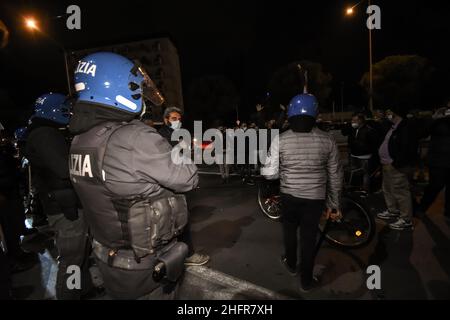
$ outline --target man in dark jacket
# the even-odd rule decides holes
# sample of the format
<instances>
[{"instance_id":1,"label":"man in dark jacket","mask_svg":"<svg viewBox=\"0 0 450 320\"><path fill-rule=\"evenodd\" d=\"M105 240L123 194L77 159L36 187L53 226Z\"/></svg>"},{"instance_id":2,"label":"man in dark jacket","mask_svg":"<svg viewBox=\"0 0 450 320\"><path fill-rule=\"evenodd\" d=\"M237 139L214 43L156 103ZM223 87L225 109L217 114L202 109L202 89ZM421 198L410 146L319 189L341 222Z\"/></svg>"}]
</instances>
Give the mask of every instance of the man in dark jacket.
<instances>
[{"instance_id":1,"label":"man in dark jacket","mask_svg":"<svg viewBox=\"0 0 450 320\"><path fill-rule=\"evenodd\" d=\"M428 155L430 178L429 184L425 190L424 196L421 200L418 210L418 214L425 213L432 204L441 190L445 187L445 209L444 214L447 220L450 221L450 102L446 111L444 117L435 120L430 128L430 134L431 138Z\"/></svg>"},{"instance_id":2,"label":"man in dark jacket","mask_svg":"<svg viewBox=\"0 0 450 320\"><path fill-rule=\"evenodd\" d=\"M172 147L173 147L179 143L178 141L172 141L172 133L176 130L180 129L182 125L182 110L176 107L170 107L165 109L163 116L164 120L164 124L158 131L161 136L167 140ZM188 266L200 266L205 264L209 262L210 257L208 255L199 253L194 251L191 233L190 225L189 221L179 238L180 241L185 242L188 246L188 256L186 259L185 264Z\"/></svg>"},{"instance_id":3,"label":"man in dark jacket","mask_svg":"<svg viewBox=\"0 0 450 320\"><path fill-rule=\"evenodd\" d=\"M164 124L158 131L171 145L172 147L178 144L178 141L172 141L172 133L176 130L181 128L182 124L181 119L182 121L182 110L178 108L174 107L170 107L165 109L163 117Z\"/></svg>"},{"instance_id":4,"label":"man in dark jacket","mask_svg":"<svg viewBox=\"0 0 450 320\"><path fill-rule=\"evenodd\" d=\"M388 131L382 144L379 149L379 153L380 161L383 167L383 193L387 206L387 210L377 215L378 218L386 220L396 220L389 224L390 228L397 230L409 230L413 229L412 219L413 207L411 188L411 182L418 155L418 138L413 126L409 123L408 119L403 119L400 111L387 110L387 117L392 123L392 128Z\"/></svg>"},{"instance_id":5,"label":"man in dark jacket","mask_svg":"<svg viewBox=\"0 0 450 320\"><path fill-rule=\"evenodd\" d=\"M69 109L65 104L66 98L63 94L51 93L41 96L36 100L34 114L31 119L24 154L30 162L32 169L32 182L40 198L44 211L48 218L49 224L56 233L55 243L58 250L58 271L56 285L56 299L80 299L82 294L87 294L92 288L91 278L87 265L87 250L88 246L87 229L82 215L79 211L77 197L73 189L69 176L69 151L68 142L64 133L70 117ZM68 286L68 278L73 274L74 266L79 268L81 278L79 284L74 283L74 287Z\"/></svg>"},{"instance_id":6,"label":"man in dark jacket","mask_svg":"<svg viewBox=\"0 0 450 320\"><path fill-rule=\"evenodd\" d=\"M376 149L377 141L376 133L366 122L365 116L359 112L352 117L351 126L345 128L341 131L344 136L348 136L348 143L350 151L350 162L352 169L361 169L363 172L363 186L364 190L369 191L370 187L370 174L373 170L373 166L371 162Z\"/></svg>"}]
</instances>

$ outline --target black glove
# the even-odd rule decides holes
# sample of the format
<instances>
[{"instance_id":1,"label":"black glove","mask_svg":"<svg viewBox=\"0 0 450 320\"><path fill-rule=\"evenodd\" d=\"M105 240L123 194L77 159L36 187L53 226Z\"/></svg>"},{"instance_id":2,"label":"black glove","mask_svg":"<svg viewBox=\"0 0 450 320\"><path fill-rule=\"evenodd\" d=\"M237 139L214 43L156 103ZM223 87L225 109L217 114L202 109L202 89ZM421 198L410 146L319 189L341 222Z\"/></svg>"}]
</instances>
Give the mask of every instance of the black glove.
<instances>
[{"instance_id":1,"label":"black glove","mask_svg":"<svg viewBox=\"0 0 450 320\"><path fill-rule=\"evenodd\" d=\"M66 218L71 221L74 221L78 219L78 207L77 205L78 201L78 197L73 189L63 189L57 190L49 193L49 197L57 203L60 209Z\"/></svg>"}]
</instances>

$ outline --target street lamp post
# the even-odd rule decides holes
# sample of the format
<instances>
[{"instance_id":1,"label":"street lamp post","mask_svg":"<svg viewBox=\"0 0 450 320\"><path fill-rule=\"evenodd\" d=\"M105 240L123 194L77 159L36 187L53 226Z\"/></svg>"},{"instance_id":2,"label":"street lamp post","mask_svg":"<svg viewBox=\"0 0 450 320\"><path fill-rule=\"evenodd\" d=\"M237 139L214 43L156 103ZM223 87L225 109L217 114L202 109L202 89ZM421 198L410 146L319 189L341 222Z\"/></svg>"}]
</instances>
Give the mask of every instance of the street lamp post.
<instances>
[{"instance_id":1,"label":"street lamp post","mask_svg":"<svg viewBox=\"0 0 450 320\"><path fill-rule=\"evenodd\" d=\"M372 50L372 28L368 28L369 32L369 109L372 113L373 111L373 69ZM368 4L370 8L371 5L371 0L368 0Z\"/></svg>"},{"instance_id":2,"label":"street lamp post","mask_svg":"<svg viewBox=\"0 0 450 320\"><path fill-rule=\"evenodd\" d=\"M68 63L68 56L67 52L63 46L60 43L49 37L52 41L54 43L61 49L62 49L64 58L65 65L65 69L67 84L69 97L70 96L72 95L69 72ZM37 20L31 17L27 17L29 18L25 18L25 24L26 28L32 32L36 32L41 30L40 29Z\"/></svg>"},{"instance_id":3,"label":"street lamp post","mask_svg":"<svg viewBox=\"0 0 450 320\"><path fill-rule=\"evenodd\" d=\"M69 96L72 96L71 84L70 79L69 71L68 60L68 56L67 51L63 48L62 48L63 50L65 66L65 70L67 83L68 91Z\"/></svg>"},{"instance_id":4,"label":"street lamp post","mask_svg":"<svg viewBox=\"0 0 450 320\"><path fill-rule=\"evenodd\" d=\"M372 56L373 58L372 51L373 53L372 34L372 29L368 27L369 37L369 109L372 113L373 111L373 61ZM363 0L351 7L347 8L346 13L348 15L352 15L354 12L354 8L360 4ZM368 6L371 6L371 0L368 0Z\"/></svg>"}]
</instances>

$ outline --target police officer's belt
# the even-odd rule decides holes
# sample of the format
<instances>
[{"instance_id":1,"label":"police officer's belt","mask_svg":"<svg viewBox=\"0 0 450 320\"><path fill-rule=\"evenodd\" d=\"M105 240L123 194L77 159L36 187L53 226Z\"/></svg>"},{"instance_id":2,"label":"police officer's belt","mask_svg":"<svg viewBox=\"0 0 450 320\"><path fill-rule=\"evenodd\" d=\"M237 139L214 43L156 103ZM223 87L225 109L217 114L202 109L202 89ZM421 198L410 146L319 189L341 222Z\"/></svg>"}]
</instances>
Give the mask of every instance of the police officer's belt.
<instances>
[{"instance_id":1,"label":"police officer's belt","mask_svg":"<svg viewBox=\"0 0 450 320\"><path fill-rule=\"evenodd\" d=\"M132 250L119 250L108 248L104 246L100 243L93 239L93 251L96 257L106 264L110 266L115 268L119 268L129 270L144 270L153 269L155 262L155 256L151 255L141 258L138 263Z\"/></svg>"}]
</instances>

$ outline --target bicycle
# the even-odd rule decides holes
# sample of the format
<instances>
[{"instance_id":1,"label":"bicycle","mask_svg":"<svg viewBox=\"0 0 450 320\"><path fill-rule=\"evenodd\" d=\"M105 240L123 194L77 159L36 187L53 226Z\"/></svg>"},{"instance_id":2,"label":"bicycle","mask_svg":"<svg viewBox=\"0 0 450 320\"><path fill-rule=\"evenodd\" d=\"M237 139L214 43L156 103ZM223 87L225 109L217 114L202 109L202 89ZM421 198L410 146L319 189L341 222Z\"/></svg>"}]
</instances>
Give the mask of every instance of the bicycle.
<instances>
[{"instance_id":1,"label":"bicycle","mask_svg":"<svg viewBox=\"0 0 450 320\"><path fill-rule=\"evenodd\" d=\"M370 213L365 204L365 199L368 195L367 192L357 189L352 186L351 188L345 188L341 200L341 207L342 217L339 221L326 220L322 218L319 224L320 235L320 239L317 246L317 251L324 239L333 246L346 249L354 249L363 247L369 244L375 235L376 228L375 219ZM270 181L266 180L261 176L259 176L258 189L258 204L262 212L270 219L276 221L282 219L279 185L279 181Z\"/></svg>"}]
</instances>

